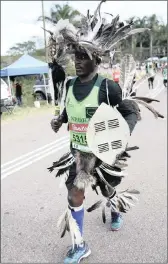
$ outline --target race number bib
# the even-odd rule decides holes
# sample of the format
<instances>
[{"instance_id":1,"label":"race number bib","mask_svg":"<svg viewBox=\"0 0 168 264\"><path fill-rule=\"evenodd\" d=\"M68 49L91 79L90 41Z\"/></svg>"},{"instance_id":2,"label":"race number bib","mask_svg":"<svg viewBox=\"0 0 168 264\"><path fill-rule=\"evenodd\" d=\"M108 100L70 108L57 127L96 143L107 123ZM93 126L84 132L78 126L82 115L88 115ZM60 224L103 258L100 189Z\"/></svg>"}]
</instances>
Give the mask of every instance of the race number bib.
<instances>
[{"instance_id":1,"label":"race number bib","mask_svg":"<svg viewBox=\"0 0 168 264\"><path fill-rule=\"evenodd\" d=\"M88 125L89 124L80 124L70 123L69 126L69 128L71 136L72 147L79 150L86 152L89 152L89 149L87 145L86 133Z\"/></svg>"}]
</instances>

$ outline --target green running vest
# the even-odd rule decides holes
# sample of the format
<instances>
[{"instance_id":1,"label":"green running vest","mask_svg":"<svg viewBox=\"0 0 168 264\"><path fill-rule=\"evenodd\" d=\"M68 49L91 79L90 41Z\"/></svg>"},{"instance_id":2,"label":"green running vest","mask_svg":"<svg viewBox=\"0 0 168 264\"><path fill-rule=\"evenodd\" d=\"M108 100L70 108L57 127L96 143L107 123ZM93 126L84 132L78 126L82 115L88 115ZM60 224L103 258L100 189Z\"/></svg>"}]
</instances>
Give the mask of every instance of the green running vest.
<instances>
[{"instance_id":1,"label":"green running vest","mask_svg":"<svg viewBox=\"0 0 168 264\"><path fill-rule=\"evenodd\" d=\"M102 82L104 78L98 75L98 77L91 91L87 97L83 100L81 101L77 101L73 93L73 86L75 82L76 78L75 78L71 80L66 99L66 110L68 118L69 127L70 135L70 141L74 149L77 149L83 152L87 152L89 153L91 152L87 144L86 135L88 125L91 118L99 106L99 90Z\"/></svg>"}]
</instances>

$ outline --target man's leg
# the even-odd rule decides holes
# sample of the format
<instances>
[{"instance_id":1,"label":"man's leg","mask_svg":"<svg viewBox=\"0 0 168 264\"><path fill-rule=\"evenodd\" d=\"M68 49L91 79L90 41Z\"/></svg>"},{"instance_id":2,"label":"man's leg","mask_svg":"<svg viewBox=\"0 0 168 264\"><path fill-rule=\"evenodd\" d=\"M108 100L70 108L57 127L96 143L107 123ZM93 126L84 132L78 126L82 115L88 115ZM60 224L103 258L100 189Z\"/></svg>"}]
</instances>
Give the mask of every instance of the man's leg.
<instances>
[{"instance_id":1,"label":"man's leg","mask_svg":"<svg viewBox=\"0 0 168 264\"><path fill-rule=\"evenodd\" d=\"M163 83L166 88L167 86L167 80L164 80Z\"/></svg>"},{"instance_id":2,"label":"man's leg","mask_svg":"<svg viewBox=\"0 0 168 264\"><path fill-rule=\"evenodd\" d=\"M153 87L154 77L151 78L151 84L153 90Z\"/></svg>"},{"instance_id":3,"label":"man's leg","mask_svg":"<svg viewBox=\"0 0 168 264\"><path fill-rule=\"evenodd\" d=\"M76 167L77 166L73 165L70 170L68 179L66 183L66 184L68 191L68 204L71 211L72 216L75 220L79 228L82 238L83 236L83 229L84 213L84 209L83 202L85 198L84 195L84 190L80 190L76 188L73 184L74 181L76 176ZM83 241L78 247L76 244L74 250L72 249L69 250L66 257L63 264L79 263L81 259L88 257L91 253L91 252L87 244Z\"/></svg>"},{"instance_id":4,"label":"man's leg","mask_svg":"<svg viewBox=\"0 0 168 264\"><path fill-rule=\"evenodd\" d=\"M148 80L148 86L150 90L150 77Z\"/></svg>"},{"instance_id":5,"label":"man's leg","mask_svg":"<svg viewBox=\"0 0 168 264\"><path fill-rule=\"evenodd\" d=\"M114 195L114 187L115 187L121 183L121 178L119 177L109 175L104 172L103 171L103 175L105 179L112 187L113 188L108 187L106 188L104 184L104 183L100 182L102 181L97 182L97 184L100 188L102 195L107 198L112 199ZM113 231L117 231L121 228L123 223L123 219L120 213L120 212L113 211L111 208L111 230Z\"/></svg>"}]
</instances>

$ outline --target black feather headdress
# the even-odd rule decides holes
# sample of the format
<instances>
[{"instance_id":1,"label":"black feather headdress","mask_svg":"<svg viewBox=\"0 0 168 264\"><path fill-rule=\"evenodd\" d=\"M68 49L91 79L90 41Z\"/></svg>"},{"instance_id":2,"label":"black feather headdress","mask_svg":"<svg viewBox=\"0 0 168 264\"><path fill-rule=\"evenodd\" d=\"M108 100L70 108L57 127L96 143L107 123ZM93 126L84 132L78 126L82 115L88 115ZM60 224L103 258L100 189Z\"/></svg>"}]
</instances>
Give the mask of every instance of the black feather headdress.
<instances>
[{"instance_id":1,"label":"black feather headdress","mask_svg":"<svg viewBox=\"0 0 168 264\"><path fill-rule=\"evenodd\" d=\"M64 20L63 19L59 20L57 24L55 25L55 29L53 33L53 37L58 40L58 42L61 46L64 42L64 45L67 45L69 50L73 51L77 49L81 49L85 51L91 59L94 54L98 56L105 56L109 57L110 51L114 50L115 46L122 40L127 38L132 35L143 32L150 29L144 28L133 29L133 21L132 21L125 25L119 19L119 15L118 15L112 19L111 23L107 23L106 19L102 17L101 10L102 3L106 0L102 0L99 4L94 13L91 17L89 10L86 17L84 15L82 18L82 22L80 28L76 29L69 21L68 19Z\"/></svg>"}]
</instances>

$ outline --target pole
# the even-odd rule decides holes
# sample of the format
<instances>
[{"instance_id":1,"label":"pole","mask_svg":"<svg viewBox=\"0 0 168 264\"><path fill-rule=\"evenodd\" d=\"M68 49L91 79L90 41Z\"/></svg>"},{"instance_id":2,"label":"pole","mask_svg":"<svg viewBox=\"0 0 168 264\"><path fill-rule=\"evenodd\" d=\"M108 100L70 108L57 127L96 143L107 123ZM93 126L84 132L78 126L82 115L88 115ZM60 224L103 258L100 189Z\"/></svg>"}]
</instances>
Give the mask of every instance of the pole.
<instances>
[{"instance_id":1,"label":"pole","mask_svg":"<svg viewBox=\"0 0 168 264\"><path fill-rule=\"evenodd\" d=\"M52 79L52 75L51 68L49 68L49 89L51 96L52 100L51 103L54 107L55 103L55 93Z\"/></svg>"},{"instance_id":2,"label":"pole","mask_svg":"<svg viewBox=\"0 0 168 264\"><path fill-rule=\"evenodd\" d=\"M7 76L8 80L8 84L10 91L11 96L13 96L14 95L13 90L11 86L10 78L11 77Z\"/></svg>"},{"instance_id":3,"label":"pole","mask_svg":"<svg viewBox=\"0 0 168 264\"><path fill-rule=\"evenodd\" d=\"M44 35L44 39L45 49L45 53L46 63L47 61L47 50L46 39L46 35L45 24L44 11L44 7L43 0L41 1L42 7L42 13L43 21Z\"/></svg>"},{"instance_id":4,"label":"pole","mask_svg":"<svg viewBox=\"0 0 168 264\"><path fill-rule=\"evenodd\" d=\"M44 84L46 97L47 104L48 106L48 96L47 92L46 83L45 74L43 74Z\"/></svg>"},{"instance_id":5,"label":"pole","mask_svg":"<svg viewBox=\"0 0 168 264\"><path fill-rule=\"evenodd\" d=\"M153 34L151 29L150 34L150 57L153 57Z\"/></svg>"}]
</instances>

